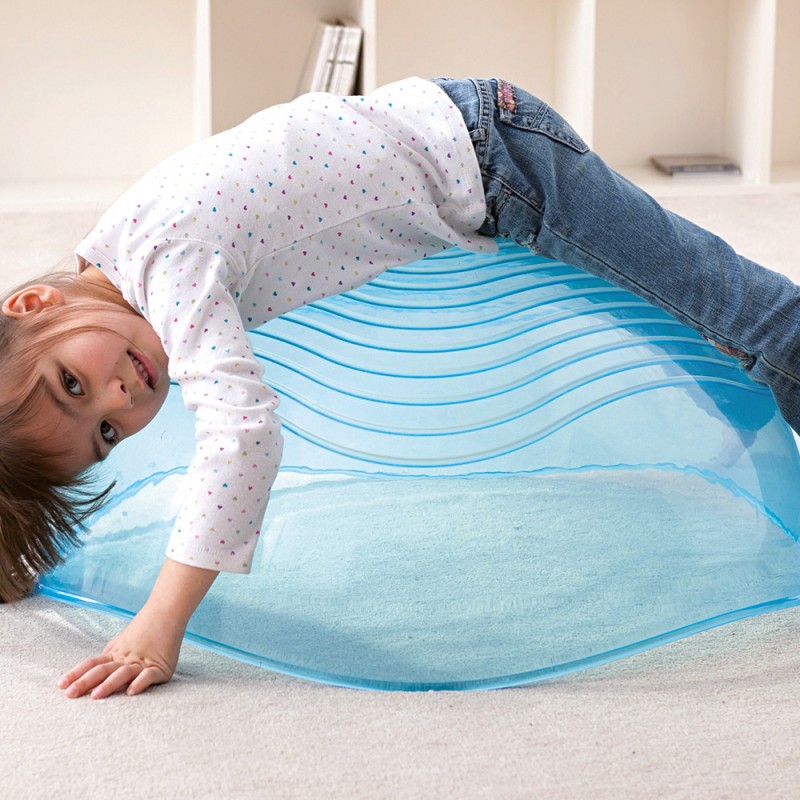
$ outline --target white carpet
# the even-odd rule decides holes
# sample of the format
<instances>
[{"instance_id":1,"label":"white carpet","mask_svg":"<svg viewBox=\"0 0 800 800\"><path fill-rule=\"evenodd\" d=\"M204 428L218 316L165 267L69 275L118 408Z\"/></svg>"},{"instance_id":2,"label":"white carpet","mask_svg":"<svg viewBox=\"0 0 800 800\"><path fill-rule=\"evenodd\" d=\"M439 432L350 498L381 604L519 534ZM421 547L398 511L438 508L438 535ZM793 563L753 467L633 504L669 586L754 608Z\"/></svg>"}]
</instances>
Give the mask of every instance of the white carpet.
<instances>
[{"instance_id":1,"label":"white carpet","mask_svg":"<svg viewBox=\"0 0 800 800\"><path fill-rule=\"evenodd\" d=\"M64 700L55 686L58 676L86 655L96 652L120 625L115 620L36 597L11 608L0 607L0 705L3 715L1 798L168 797L215 798L439 798L518 797L755 798L796 796L800 773L793 744L800 717L798 687L800 610L789 610L737 623L604 667L520 689L472 693L383 694L334 688L290 679L186 646L175 681L136 698L119 697L100 702ZM723 234L744 254L767 263L800 280L794 240L800 215L800 194L671 198L668 205ZM95 220L97 209L66 214L2 213L0 225L4 246L0 262L0 282L4 286L54 265Z\"/></svg>"}]
</instances>

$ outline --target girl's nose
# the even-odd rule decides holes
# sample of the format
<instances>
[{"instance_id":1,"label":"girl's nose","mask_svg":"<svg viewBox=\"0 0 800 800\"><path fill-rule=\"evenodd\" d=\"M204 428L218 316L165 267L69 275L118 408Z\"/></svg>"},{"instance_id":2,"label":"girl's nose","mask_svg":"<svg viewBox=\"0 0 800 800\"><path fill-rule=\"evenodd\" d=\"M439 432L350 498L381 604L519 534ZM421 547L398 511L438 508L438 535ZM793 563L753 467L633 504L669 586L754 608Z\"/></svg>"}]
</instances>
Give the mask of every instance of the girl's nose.
<instances>
[{"instance_id":1,"label":"girl's nose","mask_svg":"<svg viewBox=\"0 0 800 800\"><path fill-rule=\"evenodd\" d=\"M134 403L133 395L124 381L120 379L112 380L109 388L108 397L109 404L113 410L124 410L133 407Z\"/></svg>"}]
</instances>

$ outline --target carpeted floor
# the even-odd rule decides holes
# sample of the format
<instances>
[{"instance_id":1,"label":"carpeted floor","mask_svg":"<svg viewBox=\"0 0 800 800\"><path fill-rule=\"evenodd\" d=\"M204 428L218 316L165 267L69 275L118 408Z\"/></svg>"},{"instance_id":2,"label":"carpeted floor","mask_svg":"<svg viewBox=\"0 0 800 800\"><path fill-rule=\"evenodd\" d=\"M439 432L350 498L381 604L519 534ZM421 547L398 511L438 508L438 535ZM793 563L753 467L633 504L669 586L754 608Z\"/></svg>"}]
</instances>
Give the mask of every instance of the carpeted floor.
<instances>
[{"instance_id":1,"label":"carpeted floor","mask_svg":"<svg viewBox=\"0 0 800 800\"><path fill-rule=\"evenodd\" d=\"M355 691L308 683L240 664L186 645L175 681L136 698L66 701L55 687L57 676L103 644L120 626L116 620L37 597L0 610L0 705L3 715L0 798L168 797L207 798L535 798L763 798L796 796L800 775L793 739L800 720L800 690L795 679L800 665L800 608L739 622L605 667L520 689L471 693L387 694ZM800 279L794 239L800 214L800 193L671 197L666 204L725 236L743 253ZM69 212L38 213L14 211L7 205L0 215L0 283L4 288L63 259L96 217L99 207Z\"/></svg>"}]
</instances>

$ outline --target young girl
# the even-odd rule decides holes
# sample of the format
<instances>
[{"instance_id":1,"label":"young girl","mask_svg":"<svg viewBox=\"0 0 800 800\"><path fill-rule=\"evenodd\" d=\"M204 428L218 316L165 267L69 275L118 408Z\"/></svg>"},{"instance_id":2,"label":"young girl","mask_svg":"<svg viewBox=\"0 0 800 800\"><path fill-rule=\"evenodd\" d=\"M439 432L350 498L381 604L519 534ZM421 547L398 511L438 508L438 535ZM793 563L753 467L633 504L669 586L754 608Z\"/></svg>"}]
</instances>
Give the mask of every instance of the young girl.
<instances>
[{"instance_id":1,"label":"young girl","mask_svg":"<svg viewBox=\"0 0 800 800\"><path fill-rule=\"evenodd\" d=\"M609 279L660 306L739 359L754 380L769 385L785 418L800 432L800 290L791 281L741 257L717 237L672 214L607 167L564 120L540 100L501 80L410 79L387 86L364 98L311 94L256 115L238 127L192 146L156 167L119 199L77 248L78 272L14 290L3 302L0 329L0 439L3 449L0 486L0 595L15 601L30 589L37 573L54 566L82 520L104 500L85 484L87 469L151 420L166 397L170 379L179 382L186 405L195 412L197 445L186 494L168 546L165 563L144 607L102 653L69 671L59 683L68 696L103 697L124 688L132 695L172 677L186 623L220 571L248 572L282 449L277 401L251 351L246 332L295 307L354 288L386 269L455 245L474 251L494 251L499 236Z\"/></svg>"}]
</instances>

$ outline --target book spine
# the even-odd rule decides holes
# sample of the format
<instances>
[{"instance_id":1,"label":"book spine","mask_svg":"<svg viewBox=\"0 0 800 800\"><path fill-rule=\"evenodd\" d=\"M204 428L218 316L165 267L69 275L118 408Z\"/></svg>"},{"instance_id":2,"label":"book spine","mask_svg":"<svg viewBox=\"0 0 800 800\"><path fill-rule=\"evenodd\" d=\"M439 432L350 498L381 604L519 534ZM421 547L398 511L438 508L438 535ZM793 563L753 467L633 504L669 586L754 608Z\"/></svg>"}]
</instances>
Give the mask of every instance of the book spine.
<instances>
[{"instance_id":1,"label":"book spine","mask_svg":"<svg viewBox=\"0 0 800 800\"><path fill-rule=\"evenodd\" d=\"M350 94L354 91L359 61L362 36L362 29L353 23L341 20L342 31L339 41L331 84L329 91L335 94L344 95Z\"/></svg>"},{"instance_id":2,"label":"book spine","mask_svg":"<svg viewBox=\"0 0 800 800\"><path fill-rule=\"evenodd\" d=\"M362 36L361 27L349 21L343 20L334 24L330 23L320 22L298 87L298 93L313 92L329 92L342 95L351 94L355 87L358 69Z\"/></svg>"}]
</instances>

